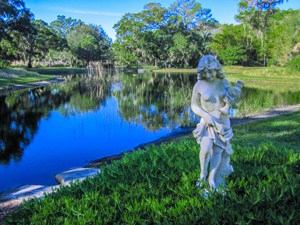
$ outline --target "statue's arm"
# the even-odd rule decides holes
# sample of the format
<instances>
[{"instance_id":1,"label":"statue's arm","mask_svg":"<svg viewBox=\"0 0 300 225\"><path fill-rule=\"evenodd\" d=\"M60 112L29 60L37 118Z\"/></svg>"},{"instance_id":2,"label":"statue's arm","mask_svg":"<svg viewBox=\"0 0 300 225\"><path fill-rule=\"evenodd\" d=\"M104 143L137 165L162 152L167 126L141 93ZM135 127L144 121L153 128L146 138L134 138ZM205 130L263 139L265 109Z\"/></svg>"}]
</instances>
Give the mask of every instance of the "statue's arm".
<instances>
[{"instance_id":1,"label":"statue's arm","mask_svg":"<svg viewBox=\"0 0 300 225\"><path fill-rule=\"evenodd\" d=\"M223 79L222 82L222 83L224 90L223 96L222 97L224 101L225 95L226 97L231 99L232 98L231 93L231 89L230 91L231 87L230 83L227 79Z\"/></svg>"},{"instance_id":2,"label":"statue's arm","mask_svg":"<svg viewBox=\"0 0 300 225\"><path fill-rule=\"evenodd\" d=\"M223 85L225 89L226 90L227 90L231 87L230 83L227 79L223 79Z\"/></svg>"},{"instance_id":3,"label":"statue's arm","mask_svg":"<svg viewBox=\"0 0 300 225\"><path fill-rule=\"evenodd\" d=\"M211 115L202 108L199 102L200 102L201 95L199 91L199 86L197 82L193 89L191 101L191 108L194 113L199 116L203 118L207 124L212 125L214 125L214 120L212 115Z\"/></svg>"}]
</instances>

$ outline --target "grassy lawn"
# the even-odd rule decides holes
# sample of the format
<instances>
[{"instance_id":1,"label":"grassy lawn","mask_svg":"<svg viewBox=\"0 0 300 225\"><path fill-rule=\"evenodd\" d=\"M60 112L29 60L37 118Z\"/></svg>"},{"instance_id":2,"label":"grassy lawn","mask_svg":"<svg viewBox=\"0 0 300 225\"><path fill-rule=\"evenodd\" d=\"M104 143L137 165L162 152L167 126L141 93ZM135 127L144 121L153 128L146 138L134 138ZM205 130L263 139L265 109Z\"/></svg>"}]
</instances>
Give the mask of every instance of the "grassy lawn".
<instances>
[{"instance_id":1,"label":"grassy lawn","mask_svg":"<svg viewBox=\"0 0 300 225\"><path fill-rule=\"evenodd\" d=\"M15 213L6 218L6 224L300 224L299 208L300 192L300 178L299 174L300 162L300 112L299 112L270 119L234 126L235 135L232 142L234 151L232 162L235 172L227 178L228 187L225 195L213 192L209 197L203 197L203 190L195 188L195 183L199 175L199 163L198 159L199 147L194 139L190 136L182 140L159 146L150 146L146 150L136 151L130 154L126 154L122 159L101 167L102 173L95 178L60 189L56 194L51 194L40 200L32 200L26 203Z\"/></svg>"},{"instance_id":2,"label":"grassy lawn","mask_svg":"<svg viewBox=\"0 0 300 225\"><path fill-rule=\"evenodd\" d=\"M18 84L22 84L41 81L47 80L50 80L54 78L53 76L49 75L38 74L37 72L27 71L23 69L17 69L13 68L15 69L1 69L0 72L0 86L8 86Z\"/></svg>"},{"instance_id":3,"label":"grassy lawn","mask_svg":"<svg viewBox=\"0 0 300 225\"><path fill-rule=\"evenodd\" d=\"M277 81L287 82L287 80L291 82L299 82L300 84L300 71L292 71L289 69L281 67L252 67L232 66L223 66L223 71L227 76L227 78L232 78L254 80L268 81L272 81L279 82ZM171 68L173 69L161 69L153 70L154 72L169 73L196 73L196 68L192 69L175 69Z\"/></svg>"},{"instance_id":4,"label":"grassy lawn","mask_svg":"<svg viewBox=\"0 0 300 225\"><path fill-rule=\"evenodd\" d=\"M290 77L299 78L300 76L300 71L296 71L288 69L289 68L279 67L252 67L232 66L224 66L223 69L224 73L229 74L239 74L249 76L253 76L258 77L256 76L265 77L272 77L285 78Z\"/></svg>"},{"instance_id":5,"label":"grassy lawn","mask_svg":"<svg viewBox=\"0 0 300 225\"><path fill-rule=\"evenodd\" d=\"M262 67L252 67L230 66L224 66L223 70L227 76L230 81L234 81L238 79L252 83L255 87L255 83L269 82L280 83L280 82L300 85L300 72L291 71L285 68L273 67L264 68ZM0 69L0 86L7 86L17 84L21 84L40 81L45 80L53 79L53 77L48 75L74 74L79 73L85 73L87 69L83 68L52 67L38 67L30 69L21 68L5 69ZM164 73L195 73L196 69L160 69L156 70L152 70L155 72Z\"/></svg>"},{"instance_id":6,"label":"grassy lawn","mask_svg":"<svg viewBox=\"0 0 300 225\"><path fill-rule=\"evenodd\" d=\"M68 74L85 73L87 72L87 69L85 68L78 68L60 67L34 67L36 68L26 69L29 71L36 72L42 74L52 74L59 75Z\"/></svg>"},{"instance_id":7,"label":"grassy lawn","mask_svg":"<svg viewBox=\"0 0 300 225\"><path fill-rule=\"evenodd\" d=\"M184 69L168 68L162 68L160 69L153 69L153 72L162 73L196 73L196 68L190 69Z\"/></svg>"}]
</instances>

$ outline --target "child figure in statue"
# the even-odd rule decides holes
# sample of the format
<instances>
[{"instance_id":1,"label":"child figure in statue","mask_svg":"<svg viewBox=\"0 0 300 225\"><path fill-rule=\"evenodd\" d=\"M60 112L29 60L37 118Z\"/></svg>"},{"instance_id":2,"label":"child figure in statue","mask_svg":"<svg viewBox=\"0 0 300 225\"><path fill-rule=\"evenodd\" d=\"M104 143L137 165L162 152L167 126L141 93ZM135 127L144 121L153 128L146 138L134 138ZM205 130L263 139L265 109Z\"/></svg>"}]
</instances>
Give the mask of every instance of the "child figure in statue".
<instances>
[{"instance_id":1,"label":"child figure in statue","mask_svg":"<svg viewBox=\"0 0 300 225\"><path fill-rule=\"evenodd\" d=\"M230 142L233 136L229 116L226 112L226 107L231 105L231 102L235 104L238 97L237 93L242 83L238 82L238 87L231 87L229 82L222 71L222 67L214 55L205 55L200 60L197 70L198 80L193 89L191 104L191 108L195 114L201 117L200 123L197 126L193 133L193 134L200 146L200 151L199 155L201 171L200 174L200 182L205 182L208 176L208 182L211 189L216 190L221 185L225 185L225 179L229 174L233 172L233 168L230 164L230 155L233 153ZM210 163L210 169L208 174L208 166ZM234 101L230 101L233 97ZM225 102L229 99L228 103Z\"/></svg>"},{"instance_id":2,"label":"child figure in statue","mask_svg":"<svg viewBox=\"0 0 300 225\"><path fill-rule=\"evenodd\" d=\"M244 85L245 84L241 81L239 80L235 83L237 84L233 87L228 87L226 93L225 97L224 98L225 106L220 109L220 110L223 114L227 114L228 116L230 108L235 108L237 107L236 104L237 103L241 100L242 96L242 92L241 90Z\"/></svg>"}]
</instances>

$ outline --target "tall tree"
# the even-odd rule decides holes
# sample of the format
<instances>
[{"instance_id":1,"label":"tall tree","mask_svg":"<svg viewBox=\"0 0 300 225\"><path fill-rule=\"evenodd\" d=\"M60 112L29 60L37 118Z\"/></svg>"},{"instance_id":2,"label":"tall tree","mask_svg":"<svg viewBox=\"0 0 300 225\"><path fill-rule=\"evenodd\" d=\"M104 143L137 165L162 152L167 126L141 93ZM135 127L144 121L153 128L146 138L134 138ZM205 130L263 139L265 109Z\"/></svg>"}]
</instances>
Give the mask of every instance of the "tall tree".
<instances>
[{"instance_id":1,"label":"tall tree","mask_svg":"<svg viewBox=\"0 0 300 225\"><path fill-rule=\"evenodd\" d=\"M239 25L227 24L220 26L218 33L214 35L214 40L211 45L211 48L216 51L217 55L219 56L223 64L228 65L233 65L240 64L244 65L247 61L251 60L248 58L253 57L253 54L250 56L247 54L248 48L245 37L243 34L243 25L241 24Z\"/></svg>"},{"instance_id":2,"label":"tall tree","mask_svg":"<svg viewBox=\"0 0 300 225\"><path fill-rule=\"evenodd\" d=\"M71 29L67 34L67 41L72 53L76 56L81 60L84 60L87 65L90 61L99 60L106 60L110 57L109 53L109 49L111 45L111 40L104 31L101 26L90 25L82 24Z\"/></svg>"},{"instance_id":3,"label":"tall tree","mask_svg":"<svg viewBox=\"0 0 300 225\"><path fill-rule=\"evenodd\" d=\"M205 49L203 42L209 39L199 38L198 34L203 33L206 28L215 26L217 21L213 19L210 10L202 8L200 3L198 3L194 0L178 0L168 8L163 7L157 3L151 3L145 6L141 12L132 14L128 13L124 15L120 21L114 27L117 34L117 39L113 47L118 60L122 60L124 64L124 59L130 59L130 64L144 64L149 63L157 65L170 66L195 66L199 57L204 54L203 49ZM195 58L192 54L196 55L197 60Z\"/></svg>"},{"instance_id":4,"label":"tall tree","mask_svg":"<svg viewBox=\"0 0 300 225\"><path fill-rule=\"evenodd\" d=\"M23 33L27 31L28 27L32 26L31 25L30 22L33 16L29 9L26 8L25 5L24 1L20 0L0 0L0 41L4 38L9 38L9 31L14 31Z\"/></svg>"},{"instance_id":5,"label":"tall tree","mask_svg":"<svg viewBox=\"0 0 300 225\"><path fill-rule=\"evenodd\" d=\"M12 60L16 58L15 54L16 48L15 43L13 40L14 36L18 35L21 36L32 32L33 28L31 24L31 20L33 19L33 15L30 10L25 7L24 1L20 0L0 0L0 61Z\"/></svg>"},{"instance_id":6,"label":"tall tree","mask_svg":"<svg viewBox=\"0 0 300 225\"><path fill-rule=\"evenodd\" d=\"M26 61L29 68L32 68L32 63L34 58L39 61L44 60L46 56L50 49L55 50L61 50L66 46L66 41L62 38L57 36L57 34L54 29L53 29L45 22L41 20L36 20L31 22L32 26L30 30L29 28L25 34L17 33L13 34L13 41L15 42L17 57Z\"/></svg>"},{"instance_id":7,"label":"tall tree","mask_svg":"<svg viewBox=\"0 0 300 225\"><path fill-rule=\"evenodd\" d=\"M261 46L261 50L262 64L267 67L267 51L265 43L266 39L265 35L269 28L268 22L270 18L277 10L276 6L283 3L285 0L241 0L239 3L239 10L238 8L239 13L236 17L238 21L250 26L251 28L255 30L257 35L260 40Z\"/></svg>"},{"instance_id":8,"label":"tall tree","mask_svg":"<svg viewBox=\"0 0 300 225\"><path fill-rule=\"evenodd\" d=\"M208 27L214 26L217 22L216 20L212 18L211 10L210 9L202 8L201 4L197 2L194 0L177 0L170 6L169 11L169 20L176 24L180 26L183 26L184 29L188 29L188 30L192 29L201 28L200 29L208 25L210 26Z\"/></svg>"},{"instance_id":9,"label":"tall tree","mask_svg":"<svg viewBox=\"0 0 300 225\"><path fill-rule=\"evenodd\" d=\"M300 10L284 10L273 15L269 22L270 27L268 33L268 40L266 41L266 45L270 64L281 66L285 65L289 61L293 59L299 52L300 41Z\"/></svg>"},{"instance_id":10,"label":"tall tree","mask_svg":"<svg viewBox=\"0 0 300 225\"><path fill-rule=\"evenodd\" d=\"M81 20L70 18L72 17L67 18L63 15L58 15L56 20L51 22L50 25L53 29L57 31L58 35L64 38L65 38L67 34L71 29L84 24Z\"/></svg>"}]
</instances>

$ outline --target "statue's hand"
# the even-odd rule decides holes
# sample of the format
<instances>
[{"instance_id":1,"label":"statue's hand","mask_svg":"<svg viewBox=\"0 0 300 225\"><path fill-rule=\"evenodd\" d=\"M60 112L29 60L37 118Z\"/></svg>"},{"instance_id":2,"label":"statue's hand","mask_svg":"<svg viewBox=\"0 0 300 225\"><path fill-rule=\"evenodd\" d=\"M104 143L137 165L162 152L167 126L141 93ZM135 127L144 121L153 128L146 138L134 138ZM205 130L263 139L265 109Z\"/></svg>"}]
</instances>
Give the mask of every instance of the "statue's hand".
<instances>
[{"instance_id":1,"label":"statue's hand","mask_svg":"<svg viewBox=\"0 0 300 225\"><path fill-rule=\"evenodd\" d=\"M211 126L215 126L215 120L214 116L213 116L209 114L208 114L203 117L206 123L207 124Z\"/></svg>"}]
</instances>

